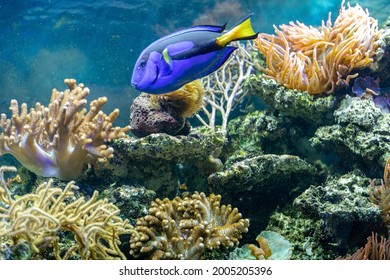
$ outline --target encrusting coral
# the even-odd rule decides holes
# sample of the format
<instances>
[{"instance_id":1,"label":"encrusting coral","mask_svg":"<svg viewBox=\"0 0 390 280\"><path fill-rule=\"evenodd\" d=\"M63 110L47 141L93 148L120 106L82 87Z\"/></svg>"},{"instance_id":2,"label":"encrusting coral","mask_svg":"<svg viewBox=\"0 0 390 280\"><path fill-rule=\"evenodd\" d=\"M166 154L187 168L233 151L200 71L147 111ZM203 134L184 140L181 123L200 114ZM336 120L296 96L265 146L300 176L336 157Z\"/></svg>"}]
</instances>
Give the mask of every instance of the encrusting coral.
<instances>
[{"instance_id":1,"label":"encrusting coral","mask_svg":"<svg viewBox=\"0 0 390 280\"><path fill-rule=\"evenodd\" d=\"M215 249L222 246L229 248L238 245L240 239L243 233L248 231L249 219L242 219L241 215L236 208L232 208L231 205L220 205L221 196L212 194L208 197L203 193L199 193L195 192L192 196L177 197L172 200L167 199L161 200L157 199L152 203L147 216L138 219L136 228L137 234L132 235L130 242L130 253L136 257L146 256L151 259L199 259L206 249Z\"/></svg>"},{"instance_id":2,"label":"encrusting coral","mask_svg":"<svg viewBox=\"0 0 390 280\"><path fill-rule=\"evenodd\" d=\"M27 104L23 103L20 112L17 100L11 100L10 110L12 114L11 119L7 119L5 114L1 114L0 125L2 132L0 136L0 155L10 153L25 167L36 174L47 177L55 177L65 180L71 180L77 178L82 172L84 164L90 159L96 159L102 163L113 155L113 149L107 146L106 142L123 137L130 129L129 125L123 128L112 126L119 113L117 108L108 116L101 111L102 106L107 102L107 97L102 97L91 102L89 112L84 107L87 103L86 98L90 93L89 89L82 84L77 85L75 79L66 79L65 82L70 89L60 92L53 88L50 104L46 107L38 103L28 112Z\"/></svg>"},{"instance_id":3,"label":"encrusting coral","mask_svg":"<svg viewBox=\"0 0 390 280\"><path fill-rule=\"evenodd\" d=\"M39 258L50 248L52 248L56 259L69 259L76 251L84 259L125 259L124 255L119 248L120 242L120 235L133 233L134 229L129 223L118 216L120 210L106 199L97 199L98 194L96 190L90 199L85 201L84 197L76 198L74 191L78 189L71 180L64 189L53 186L53 179L38 186L35 192L23 195L14 199L5 183L0 188L0 240L10 240L14 246L26 241L30 244L34 254ZM71 246L64 251L60 248L66 232L71 232L74 236ZM0 167L1 177L4 171L17 171L6 167Z\"/></svg>"},{"instance_id":4,"label":"encrusting coral","mask_svg":"<svg viewBox=\"0 0 390 280\"><path fill-rule=\"evenodd\" d=\"M261 33L255 41L260 52L266 56L266 68L262 68L267 77L274 79L288 88L308 91L311 94L332 93L337 89L349 83L351 78L355 78L358 74L350 74L355 69L363 68L373 61L374 54L379 45L378 41L380 34L377 21L369 16L368 10L364 10L358 4L352 8L348 3L348 8L344 8L344 0L341 5L340 13L333 25L330 18L317 29L299 22L280 26L280 30L274 26L277 36Z\"/></svg>"}]
</instances>

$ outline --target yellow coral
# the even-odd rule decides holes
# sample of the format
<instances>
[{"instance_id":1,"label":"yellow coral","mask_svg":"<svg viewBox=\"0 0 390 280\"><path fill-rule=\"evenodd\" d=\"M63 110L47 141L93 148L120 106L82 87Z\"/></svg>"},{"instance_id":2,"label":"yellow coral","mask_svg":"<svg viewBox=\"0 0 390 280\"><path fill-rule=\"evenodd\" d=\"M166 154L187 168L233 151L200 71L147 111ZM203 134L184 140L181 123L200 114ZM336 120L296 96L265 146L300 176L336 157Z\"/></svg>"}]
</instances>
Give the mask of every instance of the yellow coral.
<instances>
[{"instance_id":1,"label":"yellow coral","mask_svg":"<svg viewBox=\"0 0 390 280\"><path fill-rule=\"evenodd\" d=\"M151 100L154 104L158 104L159 107L162 107L172 115L178 116L182 118L191 117L199 111L203 104L203 99L204 91L203 86L200 80L196 80L186 84L179 89L173 92L165 94L157 95L152 95Z\"/></svg>"},{"instance_id":2,"label":"yellow coral","mask_svg":"<svg viewBox=\"0 0 390 280\"><path fill-rule=\"evenodd\" d=\"M91 198L87 201L82 197L76 198L74 192L79 188L70 181L64 189L52 186L54 181L50 180L38 187L35 192L21 196L16 199L12 198L6 184L0 190L0 200L5 206L0 208L0 239L9 239L16 245L26 240L32 247L34 254L39 255L52 246L56 259L68 259L76 250L83 259L125 259L124 254L119 250L120 241L119 237L123 234L129 234L133 232L133 228L129 223L118 216L119 210L116 206L104 199L97 199L98 191L94 192ZM65 232L71 232L74 236L73 244L64 254L60 249L61 239L65 237Z\"/></svg>"},{"instance_id":3,"label":"yellow coral","mask_svg":"<svg viewBox=\"0 0 390 280\"><path fill-rule=\"evenodd\" d=\"M130 253L137 257L146 256L152 259L199 259L205 249L213 249L221 247L230 247L237 246L243 234L248 231L249 219L243 219L237 208L232 208L231 205L220 205L221 196L212 194L208 197L203 193L197 193L183 198L177 197L172 200L166 198L163 200L156 199L151 205L148 215L137 220L136 230L138 234L132 235L130 242Z\"/></svg>"},{"instance_id":4,"label":"yellow coral","mask_svg":"<svg viewBox=\"0 0 390 280\"><path fill-rule=\"evenodd\" d=\"M357 74L351 74L352 70L362 68L371 62L377 48L379 35L377 20L370 17L368 11L363 10L358 4L354 7L344 8L344 0L341 5L340 13L333 26L330 19L330 14L327 22L317 29L299 22L280 26L280 30L274 26L277 36L261 33L255 41L260 52L266 56L266 68L262 68L267 77L272 78L289 88L307 91L311 94L332 93L341 86L348 84L351 78L355 78Z\"/></svg>"},{"instance_id":5,"label":"yellow coral","mask_svg":"<svg viewBox=\"0 0 390 280\"><path fill-rule=\"evenodd\" d=\"M257 246L253 244L248 244L248 248L252 253L253 256L258 260L264 259L268 259L272 254L272 252L270 247L268 243L268 240L260 235L256 238L257 243L258 241L259 246Z\"/></svg>"},{"instance_id":6,"label":"yellow coral","mask_svg":"<svg viewBox=\"0 0 390 280\"><path fill-rule=\"evenodd\" d=\"M107 97L102 97L91 102L89 112L84 107L87 103L86 98L90 91L82 84L76 85L76 80L66 78L65 82L69 88L63 92L53 89L50 103L47 108L39 103L28 112L27 105L23 102L20 113L17 100L12 100L10 108L13 117L8 120L5 114L1 114L0 125L2 132L0 136L0 155L10 153L24 166L31 171L41 176L54 177L65 180L76 179L82 172L84 164L90 159L96 159L103 162L113 156L113 149L107 146L106 142L122 137L130 130L129 125L123 128L111 126L120 112L117 108L108 116L101 111L102 106L107 102Z\"/></svg>"}]
</instances>

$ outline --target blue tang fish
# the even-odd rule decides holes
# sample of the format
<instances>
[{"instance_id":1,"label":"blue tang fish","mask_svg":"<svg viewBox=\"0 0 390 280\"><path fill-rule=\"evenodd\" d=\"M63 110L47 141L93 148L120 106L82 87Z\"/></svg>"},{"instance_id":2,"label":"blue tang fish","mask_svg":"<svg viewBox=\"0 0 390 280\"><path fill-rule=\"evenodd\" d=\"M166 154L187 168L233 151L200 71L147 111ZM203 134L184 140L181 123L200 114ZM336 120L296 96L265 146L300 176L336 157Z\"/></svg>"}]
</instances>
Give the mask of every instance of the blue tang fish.
<instances>
[{"instance_id":1,"label":"blue tang fish","mask_svg":"<svg viewBox=\"0 0 390 280\"><path fill-rule=\"evenodd\" d=\"M227 45L232 41L253 39L257 37L257 33L254 32L250 21L251 14L243 19L235 26L226 33L222 33L227 25L219 26L206 25L204 26L197 26L186 29L170 34L159 39L148 46L141 54L136 63L133 71L131 83L137 89L144 92L152 94L161 94L175 91L187 83L205 76L215 71L223 65L237 47Z\"/></svg>"}]
</instances>

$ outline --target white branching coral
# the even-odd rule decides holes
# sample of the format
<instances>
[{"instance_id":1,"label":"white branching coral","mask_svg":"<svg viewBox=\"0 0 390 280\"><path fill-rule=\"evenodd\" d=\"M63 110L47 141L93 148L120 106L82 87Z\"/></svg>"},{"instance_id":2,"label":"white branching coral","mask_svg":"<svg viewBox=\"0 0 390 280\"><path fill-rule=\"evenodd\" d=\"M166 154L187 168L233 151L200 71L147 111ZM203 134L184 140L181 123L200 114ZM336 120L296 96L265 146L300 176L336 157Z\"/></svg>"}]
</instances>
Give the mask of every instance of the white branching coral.
<instances>
[{"instance_id":1,"label":"white branching coral","mask_svg":"<svg viewBox=\"0 0 390 280\"><path fill-rule=\"evenodd\" d=\"M107 115L100 110L107 101L107 97L102 97L91 102L89 112L84 108L87 103L86 98L90 93L89 89L82 84L77 85L75 79L65 79L69 89L59 92L54 88L48 108L37 102L35 108L31 108L29 112L26 103L21 104L20 111L17 100L11 100L10 110L12 114L11 119L7 119L5 114L1 114L0 125L2 132L0 136L0 155L11 154L25 167L36 174L47 177L56 177L63 180L71 180L77 178L82 172L84 164L89 160L96 159L102 163L113 156L113 149L108 147L106 143L114 139L123 137L130 130L130 126L122 127L113 127L113 123L119 114L119 110L115 109L111 114Z\"/></svg>"},{"instance_id":2,"label":"white branching coral","mask_svg":"<svg viewBox=\"0 0 390 280\"><path fill-rule=\"evenodd\" d=\"M215 130L218 118L222 119L221 126L221 130L226 133L226 130L230 114L234 110L236 106L242 102L249 92L248 88L244 87L244 84L251 74L254 66L250 52L252 47L249 43L246 45L235 41L236 51L221 68L213 73L203 78L202 81L204 88L204 106L202 107L203 115L199 114L196 115L200 122L205 126Z\"/></svg>"}]
</instances>

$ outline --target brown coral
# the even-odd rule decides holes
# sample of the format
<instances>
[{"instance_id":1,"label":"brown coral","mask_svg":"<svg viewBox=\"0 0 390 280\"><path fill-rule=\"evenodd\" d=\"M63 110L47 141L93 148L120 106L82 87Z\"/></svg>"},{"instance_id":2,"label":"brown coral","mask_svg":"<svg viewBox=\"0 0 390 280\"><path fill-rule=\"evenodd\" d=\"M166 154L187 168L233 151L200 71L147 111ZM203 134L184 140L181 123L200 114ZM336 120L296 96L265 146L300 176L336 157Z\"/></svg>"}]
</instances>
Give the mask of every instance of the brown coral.
<instances>
[{"instance_id":1,"label":"brown coral","mask_svg":"<svg viewBox=\"0 0 390 280\"><path fill-rule=\"evenodd\" d=\"M330 19L330 14L327 22L317 29L299 22L280 26L280 30L274 26L277 36L261 33L255 42L260 52L266 56L266 68L262 68L267 77L274 79L288 88L308 91L310 94L333 93L336 89L349 83L350 78L354 78L358 75L350 73L355 69L363 68L373 61L373 57L378 46L379 31L377 20L370 17L368 11L363 10L358 4L354 7L349 6L345 9L343 0L339 15L333 25Z\"/></svg>"},{"instance_id":2,"label":"brown coral","mask_svg":"<svg viewBox=\"0 0 390 280\"><path fill-rule=\"evenodd\" d=\"M27 104L23 103L20 112L17 100L12 100L10 108L13 116L8 120L5 114L1 114L0 125L2 132L0 136L0 155L10 153L24 166L36 174L48 177L55 177L65 180L76 179L82 172L84 164L89 160L94 159L104 161L113 156L113 149L107 146L106 142L122 137L130 130L129 126L122 128L112 126L119 113L117 108L108 116L101 111L102 106L107 102L107 97L102 97L91 102L89 112L84 107L87 103L86 98L91 91L82 84L77 85L75 80L66 78L65 82L70 89L61 92L53 89L50 103L47 108L39 103L28 112Z\"/></svg>"},{"instance_id":3,"label":"brown coral","mask_svg":"<svg viewBox=\"0 0 390 280\"><path fill-rule=\"evenodd\" d=\"M191 196L177 197L172 200L166 198L163 200L156 199L151 205L148 216L138 219L136 229L137 233L131 236L130 253L136 257L145 256L151 259L199 259L202 253L207 249L213 249L221 247L230 247L237 246L243 233L248 231L249 222L248 219L242 219L240 214L236 208L232 208L231 205L220 205L221 196L212 194L208 197L203 193L195 193Z\"/></svg>"},{"instance_id":4,"label":"brown coral","mask_svg":"<svg viewBox=\"0 0 390 280\"><path fill-rule=\"evenodd\" d=\"M257 241L259 246L257 246L254 244L248 244L248 248L251 252L254 257L258 260L264 259L268 259L272 254L271 248L270 247L268 243L268 240L260 235L256 238L256 242Z\"/></svg>"}]
</instances>

